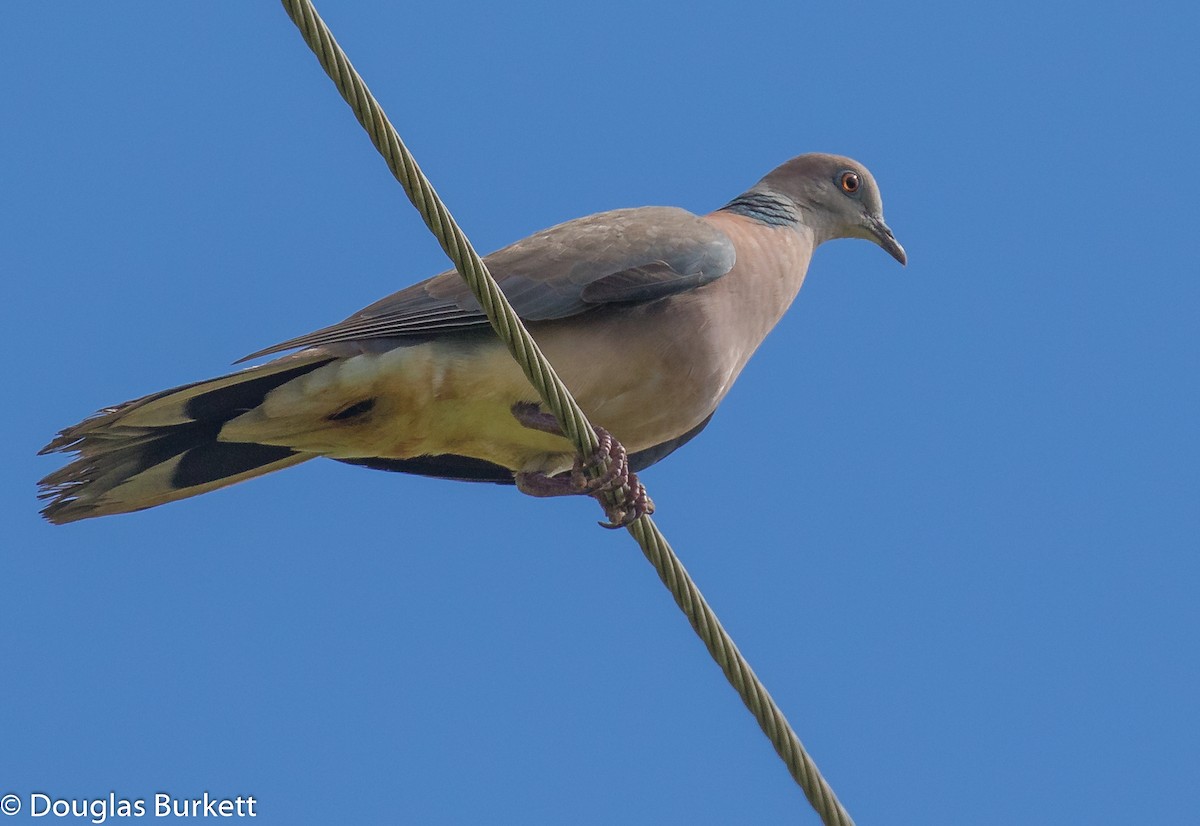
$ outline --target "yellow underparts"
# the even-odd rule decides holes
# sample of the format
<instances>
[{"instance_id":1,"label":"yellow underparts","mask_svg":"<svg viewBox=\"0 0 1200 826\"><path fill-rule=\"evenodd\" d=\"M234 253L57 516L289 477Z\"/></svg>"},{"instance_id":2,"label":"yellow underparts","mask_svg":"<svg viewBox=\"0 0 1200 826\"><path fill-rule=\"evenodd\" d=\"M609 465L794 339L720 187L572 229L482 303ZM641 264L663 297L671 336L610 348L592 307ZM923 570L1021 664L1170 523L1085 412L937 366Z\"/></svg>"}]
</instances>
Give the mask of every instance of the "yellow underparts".
<instances>
[{"instance_id":1,"label":"yellow underparts","mask_svg":"<svg viewBox=\"0 0 1200 826\"><path fill-rule=\"evenodd\" d=\"M259 406L226 423L218 438L223 441L271 444L336 458L411 458L420 456L453 454L481 459L513 469L554 473L571 467L573 450L566 439L523 427L512 417L511 406L518 401L536 402L536 395L500 342L475 342L470 346L437 341L399 348L380 354L365 354L333 362L271 391ZM331 418L355 405L370 406L366 412L341 419Z\"/></svg>"}]
</instances>

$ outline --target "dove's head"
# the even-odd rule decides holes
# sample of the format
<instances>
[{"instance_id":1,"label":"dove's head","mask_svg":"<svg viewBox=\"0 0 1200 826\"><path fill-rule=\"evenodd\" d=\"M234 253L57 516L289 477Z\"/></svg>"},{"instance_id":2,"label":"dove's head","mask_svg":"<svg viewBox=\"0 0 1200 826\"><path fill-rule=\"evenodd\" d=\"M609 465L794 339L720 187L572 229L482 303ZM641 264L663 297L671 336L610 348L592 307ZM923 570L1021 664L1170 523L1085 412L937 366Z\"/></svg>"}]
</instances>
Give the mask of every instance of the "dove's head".
<instances>
[{"instance_id":1,"label":"dove's head","mask_svg":"<svg viewBox=\"0 0 1200 826\"><path fill-rule=\"evenodd\" d=\"M850 158L834 155L814 153L795 157L770 172L749 193L769 194L783 199L795 209L795 219L813 231L817 243L835 238L853 237L867 239L877 244L902 264L906 264L906 253L884 221L881 195L874 178L866 168Z\"/></svg>"}]
</instances>

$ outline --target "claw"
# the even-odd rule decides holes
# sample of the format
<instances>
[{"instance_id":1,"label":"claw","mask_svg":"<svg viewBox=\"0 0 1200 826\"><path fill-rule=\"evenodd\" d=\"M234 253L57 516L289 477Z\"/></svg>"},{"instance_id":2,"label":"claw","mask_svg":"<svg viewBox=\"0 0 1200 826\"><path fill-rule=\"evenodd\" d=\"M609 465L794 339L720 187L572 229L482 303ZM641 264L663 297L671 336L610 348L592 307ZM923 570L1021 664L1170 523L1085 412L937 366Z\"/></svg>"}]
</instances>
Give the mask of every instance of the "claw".
<instances>
[{"instance_id":1,"label":"claw","mask_svg":"<svg viewBox=\"0 0 1200 826\"><path fill-rule=\"evenodd\" d=\"M596 498L604 510L609 522L598 522L601 527L612 529L625 527L643 516L654 512L654 506L636 475L630 470L627 451L606 429L594 427L599 444L586 461L577 456L571 471L554 476L533 472L519 472L514 475L518 489L529 495L544 497L567 495L588 495ZM519 423L526 427L558 435L563 434L553 416L543 412L536 404L518 403L511 410ZM586 471L590 468L604 467L607 462L607 468L596 477L590 477ZM614 494L617 501L610 505L606 500L606 494Z\"/></svg>"},{"instance_id":2,"label":"claw","mask_svg":"<svg viewBox=\"0 0 1200 826\"><path fill-rule=\"evenodd\" d=\"M600 527L608 529L615 529L626 527L643 516L652 514L655 508L644 487L637 479L635 474L630 473L630 490L634 491L632 501L611 509L605 506L606 515L610 518L608 522L597 522Z\"/></svg>"}]
</instances>

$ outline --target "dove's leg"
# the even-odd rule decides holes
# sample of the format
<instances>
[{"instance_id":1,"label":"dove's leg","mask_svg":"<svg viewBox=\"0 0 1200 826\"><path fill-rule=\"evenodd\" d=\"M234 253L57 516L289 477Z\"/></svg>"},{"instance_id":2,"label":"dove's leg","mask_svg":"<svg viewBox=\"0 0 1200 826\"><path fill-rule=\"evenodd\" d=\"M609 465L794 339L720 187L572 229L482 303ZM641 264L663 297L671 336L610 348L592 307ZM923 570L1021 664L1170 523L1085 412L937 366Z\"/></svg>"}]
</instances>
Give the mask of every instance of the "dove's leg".
<instances>
[{"instance_id":1,"label":"dove's leg","mask_svg":"<svg viewBox=\"0 0 1200 826\"><path fill-rule=\"evenodd\" d=\"M572 470L552 476L537 472L516 472L515 479L518 489L528 495L540 497L571 495L589 495L596 499L604 509L609 521L600 525L614 529L627 525L644 515L654 512L654 506L636 475L630 469L626 449L603 428L594 427L600 444L587 461L577 456ZM563 433L553 416L540 410L538 404L518 403L511 411L520 424L528 428L559 435ZM585 471L589 467L602 467L606 459L609 467L597 477L591 479ZM611 505L605 500L608 493L615 493L619 503Z\"/></svg>"}]
</instances>

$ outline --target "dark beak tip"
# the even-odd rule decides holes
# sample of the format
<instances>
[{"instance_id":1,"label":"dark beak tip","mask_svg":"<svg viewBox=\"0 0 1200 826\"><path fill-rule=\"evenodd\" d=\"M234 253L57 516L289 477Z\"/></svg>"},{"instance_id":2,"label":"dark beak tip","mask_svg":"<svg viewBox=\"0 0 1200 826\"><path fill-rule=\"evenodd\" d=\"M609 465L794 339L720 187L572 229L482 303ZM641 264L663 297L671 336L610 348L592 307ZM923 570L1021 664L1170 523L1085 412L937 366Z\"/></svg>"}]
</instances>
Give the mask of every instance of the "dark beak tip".
<instances>
[{"instance_id":1,"label":"dark beak tip","mask_svg":"<svg viewBox=\"0 0 1200 826\"><path fill-rule=\"evenodd\" d=\"M875 218L872 229L879 246L887 252L903 266L907 266L907 253L895 238L891 230L880 218Z\"/></svg>"},{"instance_id":2,"label":"dark beak tip","mask_svg":"<svg viewBox=\"0 0 1200 826\"><path fill-rule=\"evenodd\" d=\"M878 242L879 246L896 260L903 266L907 266L907 255L905 250L891 234L888 233L879 235Z\"/></svg>"}]
</instances>

